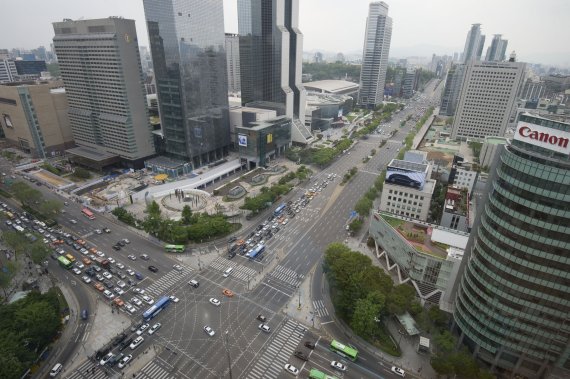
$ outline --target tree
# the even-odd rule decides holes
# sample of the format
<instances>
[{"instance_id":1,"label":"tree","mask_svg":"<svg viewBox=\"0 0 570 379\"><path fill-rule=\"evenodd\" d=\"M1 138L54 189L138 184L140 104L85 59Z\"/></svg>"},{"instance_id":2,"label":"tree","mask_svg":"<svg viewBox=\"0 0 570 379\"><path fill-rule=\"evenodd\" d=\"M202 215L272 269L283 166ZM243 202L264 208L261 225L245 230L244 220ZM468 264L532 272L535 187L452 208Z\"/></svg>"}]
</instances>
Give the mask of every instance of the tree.
<instances>
[{"instance_id":1,"label":"tree","mask_svg":"<svg viewBox=\"0 0 570 379\"><path fill-rule=\"evenodd\" d=\"M24 235L20 234L20 233L8 231L3 233L4 243L7 245L18 254L23 253L29 244L29 242Z\"/></svg>"},{"instance_id":2,"label":"tree","mask_svg":"<svg viewBox=\"0 0 570 379\"><path fill-rule=\"evenodd\" d=\"M436 344L438 351L442 353L447 354L451 353L454 349L455 345L455 338L449 331L445 330L442 333L438 334L434 337L434 343Z\"/></svg>"},{"instance_id":3,"label":"tree","mask_svg":"<svg viewBox=\"0 0 570 379\"><path fill-rule=\"evenodd\" d=\"M38 240L30 246L29 253L32 260L35 264L39 264L45 261L50 252L49 248L44 244Z\"/></svg>"},{"instance_id":4,"label":"tree","mask_svg":"<svg viewBox=\"0 0 570 379\"><path fill-rule=\"evenodd\" d=\"M21 182L17 182L12 185L12 191L17 199L23 204L33 205L34 204L42 199L42 195L40 191L32 188L25 183Z\"/></svg>"},{"instance_id":5,"label":"tree","mask_svg":"<svg viewBox=\"0 0 570 379\"><path fill-rule=\"evenodd\" d=\"M365 217L369 215L370 209L371 209L373 205L373 201L366 197L362 197L355 205L354 208L355 210L360 216Z\"/></svg>"},{"instance_id":6,"label":"tree","mask_svg":"<svg viewBox=\"0 0 570 379\"><path fill-rule=\"evenodd\" d=\"M2 270L0 270L0 288L2 288L4 293L4 298L7 299L8 295L7 291L11 284L12 279L13 279L17 272L17 266L13 261L8 261L3 264L4 265Z\"/></svg>"},{"instance_id":7,"label":"tree","mask_svg":"<svg viewBox=\"0 0 570 379\"><path fill-rule=\"evenodd\" d=\"M81 167L75 167L73 175L78 178L81 179L87 179L91 178L91 173L87 170Z\"/></svg>"},{"instance_id":8,"label":"tree","mask_svg":"<svg viewBox=\"0 0 570 379\"><path fill-rule=\"evenodd\" d=\"M59 201L55 200L45 200L45 201L41 203L39 207L39 211L44 215L50 217L54 214L58 214L61 210L63 208L63 204Z\"/></svg>"},{"instance_id":9,"label":"tree","mask_svg":"<svg viewBox=\"0 0 570 379\"><path fill-rule=\"evenodd\" d=\"M186 225L190 224L192 220L192 211L190 207L191 206L185 205L182 210L181 219L182 222Z\"/></svg>"},{"instance_id":10,"label":"tree","mask_svg":"<svg viewBox=\"0 0 570 379\"><path fill-rule=\"evenodd\" d=\"M449 376L454 373L454 369L453 365L448 356L444 355L437 355L431 359L431 365L434 370L440 375L445 375Z\"/></svg>"},{"instance_id":11,"label":"tree","mask_svg":"<svg viewBox=\"0 0 570 379\"><path fill-rule=\"evenodd\" d=\"M357 300L354 312L352 318L351 327L355 333L361 336L369 335L372 330L376 329L377 325L375 320L378 316L380 312L380 306L372 302L367 298Z\"/></svg>"},{"instance_id":12,"label":"tree","mask_svg":"<svg viewBox=\"0 0 570 379\"><path fill-rule=\"evenodd\" d=\"M160 218L161 214L161 210L160 207L157 202L153 200L151 203L147 204L147 215L148 213L149 217L153 217Z\"/></svg>"},{"instance_id":13,"label":"tree","mask_svg":"<svg viewBox=\"0 0 570 379\"><path fill-rule=\"evenodd\" d=\"M387 303L389 312L396 315L399 315L409 310L412 302L415 297L415 291L413 287L406 284L402 284L395 287L389 295Z\"/></svg>"}]
</instances>

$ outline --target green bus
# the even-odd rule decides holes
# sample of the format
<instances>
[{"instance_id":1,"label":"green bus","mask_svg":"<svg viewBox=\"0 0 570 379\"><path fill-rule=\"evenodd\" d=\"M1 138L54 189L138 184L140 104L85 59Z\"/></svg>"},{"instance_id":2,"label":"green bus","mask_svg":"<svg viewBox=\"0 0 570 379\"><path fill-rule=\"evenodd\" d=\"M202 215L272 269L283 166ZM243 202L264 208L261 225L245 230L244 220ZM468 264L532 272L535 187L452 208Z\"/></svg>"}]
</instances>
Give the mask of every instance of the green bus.
<instances>
[{"instance_id":1,"label":"green bus","mask_svg":"<svg viewBox=\"0 0 570 379\"><path fill-rule=\"evenodd\" d=\"M310 370L309 374L309 378L312 379L338 379L338 378L334 376L328 375L314 368Z\"/></svg>"},{"instance_id":2,"label":"green bus","mask_svg":"<svg viewBox=\"0 0 570 379\"><path fill-rule=\"evenodd\" d=\"M63 267L67 269L71 269L73 264L65 257L63 256L59 256L58 259L59 264Z\"/></svg>"},{"instance_id":3,"label":"green bus","mask_svg":"<svg viewBox=\"0 0 570 379\"><path fill-rule=\"evenodd\" d=\"M169 244L164 246L166 252L173 253L183 253L185 250L185 245L169 245Z\"/></svg>"},{"instance_id":4,"label":"green bus","mask_svg":"<svg viewBox=\"0 0 570 379\"><path fill-rule=\"evenodd\" d=\"M343 344L338 341L334 340L333 339L330 346L330 350L340 355L353 361L357 360L358 351L354 348Z\"/></svg>"}]
</instances>

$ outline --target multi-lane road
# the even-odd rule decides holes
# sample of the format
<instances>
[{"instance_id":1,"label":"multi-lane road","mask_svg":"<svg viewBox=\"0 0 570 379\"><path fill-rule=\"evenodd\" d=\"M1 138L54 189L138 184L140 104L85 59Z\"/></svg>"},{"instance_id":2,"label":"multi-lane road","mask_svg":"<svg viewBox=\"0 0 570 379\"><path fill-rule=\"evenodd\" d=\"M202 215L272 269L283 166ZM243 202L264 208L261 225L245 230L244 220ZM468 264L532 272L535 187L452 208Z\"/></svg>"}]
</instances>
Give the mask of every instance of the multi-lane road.
<instances>
[{"instance_id":1,"label":"multi-lane road","mask_svg":"<svg viewBox=\"0 0 570 379\"><path fill-rule=\"evenodd\" d=\"M153 336L143 333L146 342L131 352L136 355L150 346L156 354L155 358L141 370L137 378L209 378L230 377L229 360L233 378L284 378L290 375L282 369L287 362L301 369L300 377L307 377L309 369L313 367L338 377L353 378L391 377L390 366L361 349L358 362L343 362L348 365L348 372L338 372L330 367L330 362L341 358L329 351L327 342L281 312L283 308L298 292L300 283L313 272L313 280L311 294L316 313L331 335L343 336L331 321L331 309L326 309L326 295L322 291L322 272L319 264L325 247L332 242L341 242L348 237L345 227L355 203L373 184L380 172L397 154L407 133L415 123L411 121L400 129L399 121L428 107L438 93L428 86L425 96L396 115L391 123L380 126L384 131L397 130L384 147L378 148L385 135L376 134L358 142L346 153L325 170L314 175L305 187L294 190L286 200L296 201L308 188L321 187L321 191L286 224L266 243L267 249L262 262L253 262L239 255L230 260L223 253L206 268L197 271L183 265L181 270L172 269L177 262L164 254L162 246L117 223L99 215L94 221L81 215L79 204L70 203L58 220L63 230L71 232L126 266L121 272L129 268L144 274L142 281L131 279L155 300L164 295L173 295L181 300L170 305L149 323L161 322L162 326ZM78 300L79 309L92 308L94 297L105 298L89 284L83 283L81 277L55 266L55 261L50 261L51 272L73 291ZM73 354L84 333L89 332L89 322L79 324L72 341L61 355L62 363ZM74 378L90 378L107 375L102 370L92 371L93 362L87 361L67 377ZM351 168L357 166L359 172L347 185L340 186L341 177ZM257 328L261 322L255 318L260 314L264 315L271 330L268 334ZM144 304L131 315L133 322L138 322L148 306ZM310 360L306 363L293 356L295 349L310 354ZM112 250L112 245L125 237L131 241L119 251ZM304 341L318 342L315 350L309 350L302 345ZM43 187L38 187L46 198L59 197ZM373 148L378 152L366 163L361 162ZM127 302L135 295L133 287L122 298ZM224 288L232 289L234 296L229 298L221 293ZM112 233L97 234L94 230L109 227ZM210 337L202 328L207 325L216 332ZM198 289L188 285L192 278L200 283ZM234 268L229 278L222 275L228 267ZM146 268L151 264L159 269L155 274ZM210 302L211 297L220 300L219 307ZM150 260L140 260L140 254L149 254ZM328 180L329 174L337 174L336 179ZM136 256L136 260L127 259L128 254ZM242 238L251 231L244 230ZM82 258L80 253L74 252L77 258ZM128 347L123 353L131 353Z\"/></svg>"}]
</instances>

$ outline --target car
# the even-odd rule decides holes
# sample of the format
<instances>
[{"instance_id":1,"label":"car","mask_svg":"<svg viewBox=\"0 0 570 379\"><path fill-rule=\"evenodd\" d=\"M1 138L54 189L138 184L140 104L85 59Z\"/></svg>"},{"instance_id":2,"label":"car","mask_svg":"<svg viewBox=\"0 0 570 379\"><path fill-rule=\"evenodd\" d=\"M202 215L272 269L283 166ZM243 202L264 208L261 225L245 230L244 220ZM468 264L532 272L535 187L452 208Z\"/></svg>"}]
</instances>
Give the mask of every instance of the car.
<instances>
[{"instance_id":1,"label":"car","mask_svg":"<svg viewBox=\"0 0 570 379\"><path fill-rule=\"evenodd\" d=\"M106 233L111 233L111 230L107 227L102 230Z\"/></svg>"},{"instance_id":2,"label":"car","mask_svg":"<svg viewBox=\"0 0 570 379\"><path fill-rule=\"evenodd\" d=\"M116 287L115 286L114 291L117 295L121 295L125 293L124 290L123 291L120 287Z\"/></svg>"},{"instance_id":3,"label":"car","mask_svg":"<svg viewBox=\"0 0 570 379\"><path fill-rule=\"evenodd\" d=\"M107 279L111 279L113 277L109 272L105 271L103 271L102 275Z\"/></svg>"},{"instance_id":4,"label":"car","mask_svg":"<svg viewBox=\"0 0 570 379\"><path fill-rule=\"evenodd\" d=\"M60 363L56 363L52 369L51 368L49 376L51 377L55 377L62 371L63 367L64 366Z\"/></svg>"},{"instance_id":5,"label":"car","mask_svg":"<svg viewBox=\"0 0 570 379\"><path fill-rule=\"evenodd\" d=\"M172 295L168 297L170 298L170 299L173 303L177 303L179 302L179 298L178 298L173 295Z\"/></svg>"},{"instance_id":6,"label":"car","mask_svg":"<svg viewBox=\"0 0 570 379\"><path fill-rule=\"evenodd\" d=\"M98 251L97 250L96 255L102 258L106 256L105 255L102 251Z\"/></svg>"},{"instance_id":7,"label":"car","mask_svg":"<svg viewBox=\"0 0 570 379\"><path fill-rule=\"evenodd\" d=\"M284 368L285 368L286 371L296 376L299 374L299 370L294 366L290 364L285 364Z\"/></svg>"},{"instance_id":8,"label":"car","mask_svg":"<svg viewBox=\"0 0 570 379\"><path fill-rule=\"evenodd\" d=\"M188 284L195 288L198 288L199 286L199 282L197 280L193 279L189 281Z\"/></svg>"},{"instance_id":9,"label":"car","mask_svg":"<svg viewBox=\"0 0 570 379\"><path fill-rule=\"evenodd\" d=\"M101 282L105 279L104 278L102 275L98 274L95 275L97 281Z\"/></svg>"},{"instance_id":10,"label":"car","mask_svg":"<svg viewBox=\"0 0 570 379\"><path fill-rule=\"evenodd\" d=\"M70 219L69 222L73 224L77 224L77 220L73 219Z\"/></svg>"},{"instance_id":11,"label":"car","mask_svg":"<svg viewBox=\"0 0 570 379\"><path fill-rule=\"evenodd\" d=\"M143 334L145 330L149 328L150 324L146 323L142 325L141 325L139 329L136 332L136 334L140 336L141 335Z\"/></svg>"},{"instance_id":12,"label":"car","mask_svg":"<svg viewBox=\"0 0 570 379\"><path fill-rule=\"evenodd\" d=\"M72 271L75 273L73 274L79 275L83 272L81 270L77 268L73 268Z\"/></svg>"},{"instance_id":13,"label":"car","mask_svg":"<svg viewBox=\"0 0 570 379\"><path fill-rule=\"evenodd\" d=\"M134 261L137 259L136 256L135 256L131 254L127 256L129 257L128 258Z\"/></svg>"},{"instance_id":14,"label":"car","mask_svg":"<svg viewBox=\"0 0 570 379\"><path fill-rule=\"evenodd\" d=\"M339 370L340 371L346 371L347 368L346 365L343 364L337 361L331 361L330 365L335 369Z\"/></svg>"},{"instance_id":15,"label":"car","mask_svg":"<svg viewBox=\"0 0 570 379\"><path fill-rule=\"evenodd\" d=\"M115 355L111 352L110 352L102 358L99 363L102 366L106 365L114 356Z\"/></svg>"},{"instance_id":16,"label":"car","mask_svg":"<svg viewBox=\"0 0 570 379\"><path fill-rule=\"evenodd\" d=\"M124 247L126 244L121 240L120 242L119 240L116 244L122 247Z\"/></svg>"},{"instance_id":17,"label":"car","mask_svg":"<svg viewBox=\"0 0 570 379\"><path fill-rule=\"evenodd\" d=\"M125 302L121 299L117 297L113 301L115 305L119 307L123 307L125 304Z\"/></svg>"},{"instance_id":18,"label":"car","mask_svg":"<svg viewBox=\"0 0 570 379\"><path fill-rule=\"evenodd\" d=\"M151 297L147 295L143 295L142 297L143 301L144 301L148 304L151 305L155 302L154 301Z\"/></svg>"},{"instance_id":19,"label":"car","mask_svg":"<svg viewBox=\"0 0 570 379\"><path fill-rule=\"evenodd\" d=\"M136 297L132 297L130 301L134 304L139 307L143 304L141 300Z\"/></svg>"},{"instance_id":20,"label":"car","mask_svg":"<svg viewBox=\"0 0 570 379\"><path fill-rule=\"evenodd\" d=\"M81 269L85 268L84 264L79 262L77 262L76 264L75 262L75 267L79 268L77 269Z\"/></svg>"},{"instance_id":21,"label":"car","mask_svg":"<svg viewBox=\"0 0 570 379\"><path fill-rule=\"evenodd\" d=\"M421 186L421 182L410 178L408 176L401 174L391 174L386 180L386 182L391 183L412 187L418 188Z\"/></svg>"},{"instance_id":22,"label":"car","mask_svg":"<svg viewBox=\"0 0 570 379\"><path fill-rule=\"evenodd\" d=\"M207 325L203 327L203 329L206 333L207 334L211 337L213 337L215 335L215 331L209 326Z\"/></svg>"},{"instance_id":23,"label":"car","mask_svg":"<svg viewBox=\"0 0 570 379\"><path fill-rule=\"evenodd\" d=\"M150 265L149 267L148 265L148 269L152 272L154 273L158 272L158 268L154 266Z\"/></svg>"},{"instance_id":24,"label":"car","mask_svg":"<svg viewBox=\"0 0 570 379\"><path fill-rule=\"evenodd\" d=\"M126 275L121 272L118 272L117 275L120 279L125 279L126 277Z\"/></svg>"},{"instance_id":25,"label":"car","mask_svg":"<svg viewBox=\"0 0 570 379\"><path fill-rule=\"evenodd\" d=\"M221 303L218 299L214 298L210 298L209 301L212 305L216 306L220 306L221 304Z\"/></svg>"},{"instance_id":26,"label":"car","mask_svg":"<svg viewBox=\"0 0 570 379\"><path fill-rule=\"evenodd\" d=\"M391 367L391 372L392 372L397 375L401 377L405 377L405 371L402 369L398 367L394 366Z\"/></svg>"},{"instance_id":27,"label":"car","mask_svg":"<svg viewBox=\"0 0 570 379\"><path fill-rule=\"evenodd\" d=\"M105 296L109 299L113 299L115 296L112 292L108 290L104 290L103 292Z\"/></svg>"},{"instance_id":28,"label":"car","mask_svg":"<svg viewBox=\"0 0 570 379\"><path fill-rule=\"evenodd\" d=\"M115 259L111 257L107 257L107 260L111 263L113 264L117 262L116 261Z\"/></svg>"},{"instance_id":29,"label":"car","mask_svg":"<svg viewBox=\"0 0 570 379\"><path fill-rule=\"evenodd\" d=\"M93 265L93 269L97 272L103 271L102 270L99 266L95 265L94 267Z\"/></svg>"},{"instance_id":30,"label":"car","mask_svg":"<svg viewBox=\"0 0 570 379\"><path fill-rule=\"evenodd\" d=\"M127 268L126 271L129 275L133 276L135 275L135 271L130 268Z\"/></svg>"},{"instance_id":31,"label":"car","mask_svg":"<svg viewBox=\"0 0 570 379\"><path fill-rule=\"evenodd\" d=\"M267 317L261 314L260 314L255 318L258 320L264 323L267 319L265 318Z\"/></svg>"},{"instance_id":32,"label":"car","mask_svg":"<svg viewBox=\"0 0 570 379\"><path fill-rule=\"evenodd\" d=\"M150 259L148 255L146 254L142 254L141 256L140 254L140 258L144 260L148 260Z\"/></svg>"},{"instance_id":33,"label":"car","mask_svg":"<svg viewBox=\"0 0 570 379\"><path fill-rule=\"evenodd\" d=\"M305 341L304 344L304 346L310 349L314 349L315 348L315 344L309 341Z\"/></svg>"},{"instance_id":34,"label":"car","mask_svg":"<svg viewBox=\"0 0 570 379\"><path fill-rule=\"evenodd\" d=\"M85 257L82 260L83 264L86 265L90 265L92 262L89 258Z\"/></svg>"},{"instance_id":35,"label":"car","mask_svg":"<svg viewBox=\"0 0 570 379\"><path fill-rule=\"evenodd\" d=\"M173 269L180 272L183 270L182 266L181 266L177 264L175 264L174 266L173 264Z\"/></svg>"},{"instance_id":36,"label":"car","mask_svg":"<svg viewBox=\"0 0 570 379\"><path fill-rule=\"evenodd\" d=\"M91 278L90 280L89 276L86 276L86 275L82 277L82 280L86 283L88 284L91 283Z\"/></svg>"},{"instance_id":37,"label":"car","mask_svg":"<svg viewBox=\"0 0 570 379\"><path fill-rule=\"evenodd\" d=\"M228 297L233 297L234 295L233 291L232 291L228 289L223 289L222 293L224 293L222 294Z\"/></svg>"},{"instance_id":38,"label":"car","mask_svg":"<svg viewBox=\"0 0 570 379\"><path fill-rule=\"evenodd\" d=\"M132 360L133 356L130 354L121 359L118 364L118 368L120 369L124 368L127 364L128 363Z\"/></svg>"},{"instance_id":39,"label":"car","mask_svg":"<svg viewBox=\"0 0 570 379\"><path fill-rule=\"evenodd\" d=\"M233 236L228 239L228 243L231 243L237 240L237 237L235 236Z\"/></svg>"},{"instance_id":40,"label":"car","mask_svg":"<svg viewBox=\"0 0 570 379\"><path fill-rule=\"evenodd\" d=\"M125 267L125 265L119 262L116 262L115 264L117 268L122 269L126 268Z\"/></svg>"},{"instance_id":41,"label":"car","mask_svg":"<svg viewBox=\"0 0 570 379\"><path fill-rule=\"evenodd\" d=\"M119 281L118 280L117 285L120 288L124 288L126 285L127 284L123 281Z\"/></svg>"},{"instance_id":42,"label":"car","mask_svg":"<svg viewBox=\"0 0 570 379\"><path fill-rule=\"evenodd\" d=\"M126 348L133 342L133 338L128 338L128 339L122 342L121 343L119 346L119 351L123 351Z\"/></svg>"},{"instance_id":43,"label":"car","mask_svg":"<svg viewBox=\"0 0 570 379\"><path fill-rule=\"evenodd\" d=\"M294 354L294 356L302 360L307 361L309 359L307 355L301 351L295 351Z\"/></svg>"},{"instance_id":44,"label":"car","mask_svg":"<svg viewBox=\"0 0 570 379\"><path fill-rule=\"evenodd\" d=\"M125 237L122 241L126 244L130 244L130 240L126 239Z\"/></svg>"},{"instance_id":45,"label":"car","mask_svg":"<svg viewBox=\"0 0 570 379\"><path fill-rule=\"evenodd\" d=\"M142 288L137 288L139 287L135 288L134 287L133 291L138 294L145 294L145 290Z\"/></svg>"},{"instance_id":46,"label":"car","mask_svg":"<svg viewBox=\"0 0 570 379\"><path fill-rule=\"evenodd\" d=\"M113 245L112 248L117 251L121 250L121 247L118 245Z\"/></svg>"},{"instance_id":47,"label":"car","mask_svg":"<svg viewBox=\"0 0 570 379\"><path fill-rule=\"evenodd\" d=\"M101 229L95 229L95 231L94 232L99 235L103 233Z\"/></svg>"},{"instance_id":48,"label":"car","mask_svg":"<svg viewBox=\"0 0 570 379\"><path fill-rule=\"evenodd\" d=\"M135 350L144 340L145 339L141 336L138 336L129 346L131 350Z\"/></svg>"},{"instance_id":49,"label":"car","mask_svg":"<svg viewBox=\"0 0 570 379\"><path fill-rule=\"evenodd\" d=\"M271 329L269 326L263 323L261 324L259 324L258 329L259 329L264 332L266 333L270 333Z\"/></svg>"},{"instance_id":50,"label":"car","mask_svg":"<svg viewBox=\"0 0 570 379\"><path fill-rule=\"evenodd\" d=\"M125 303L124 307L126 311L130 314L133 314L136 310L136 308L132 305L129 303Z\"/></svg>"},{"instance_id":51,"label":"car","mask_svg":"<svg viewBox=\"0 0 570 379\"><path fill-rule=\"evenodd\" d=\"M157 323L155 324L149 329L148 334L151 335L155 333L161 326L161 323Z\"/></svg>"},{"instance_id":52,"label":"car","mask_svg":"<svg viewBox=\"0 0 570 379\"><path fill-rule=\"evenodd\" d=\"M95 283L94 287L99 291L101 292L105 290L105 287L100 283Z\"/></svg>"}]
</instances>

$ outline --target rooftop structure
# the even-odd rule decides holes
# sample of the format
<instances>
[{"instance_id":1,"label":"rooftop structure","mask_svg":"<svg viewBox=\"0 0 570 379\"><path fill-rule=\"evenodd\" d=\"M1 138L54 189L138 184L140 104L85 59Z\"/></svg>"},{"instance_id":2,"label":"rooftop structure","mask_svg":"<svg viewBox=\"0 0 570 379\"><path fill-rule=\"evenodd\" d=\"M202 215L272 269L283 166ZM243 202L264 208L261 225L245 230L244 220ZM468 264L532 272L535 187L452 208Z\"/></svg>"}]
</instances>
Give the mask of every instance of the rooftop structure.
<instances>
[{"instance_id":1,"label":"rooftop structure","mask_svg":"<svg viewBox=\"0 0 570 379\"><path fill-rule=\"evenodd\" d=\"M356 97L359 87L358 83L351 82L343 80L318 80L320 81L315 81L303 83L303 85L307 91L335 94L343 95L347 95L351 96Z\"/></svg>"}]
</instances>

